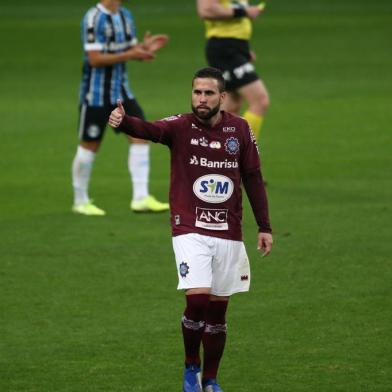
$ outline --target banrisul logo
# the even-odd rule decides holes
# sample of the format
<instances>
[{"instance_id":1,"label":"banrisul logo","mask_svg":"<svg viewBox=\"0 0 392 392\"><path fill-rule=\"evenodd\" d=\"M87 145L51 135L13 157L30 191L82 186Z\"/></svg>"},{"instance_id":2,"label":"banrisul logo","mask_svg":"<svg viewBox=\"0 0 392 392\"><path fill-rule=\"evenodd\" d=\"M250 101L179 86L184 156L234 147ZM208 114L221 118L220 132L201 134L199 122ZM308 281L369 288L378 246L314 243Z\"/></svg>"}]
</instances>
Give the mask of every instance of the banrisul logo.
<instances>
[{"instance_id":1,"label":"banrisul logo","mask_svg":"<svg viewBox=\"0 0 392 392\"><path fill-rule=\"evenodd\" d=\"M222 203L228 200L231 196L233 192L234 187L233 183L231 179L225 176L216 174L211 174L200 177L194 182L193 189L195 195L201 200L210 203Z\"/></svg>"}]
</instances>

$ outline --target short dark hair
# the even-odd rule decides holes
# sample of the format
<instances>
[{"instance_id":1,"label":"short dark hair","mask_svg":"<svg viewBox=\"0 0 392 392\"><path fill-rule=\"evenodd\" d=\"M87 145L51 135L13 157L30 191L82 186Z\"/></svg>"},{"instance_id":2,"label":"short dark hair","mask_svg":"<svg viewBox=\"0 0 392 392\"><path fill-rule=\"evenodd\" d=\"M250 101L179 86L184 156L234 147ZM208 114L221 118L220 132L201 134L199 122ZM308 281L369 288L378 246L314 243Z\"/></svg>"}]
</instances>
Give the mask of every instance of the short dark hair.
<instances>
[{"instance_id":1,"label":"short dark hair","mask_svg":"<svg viewBox=\"0 0 392 392\"><path fill-rule=\"evenodd\" d=\"M219 69L212 67L207 67L200 69L195 73L193 78L192 81L192 85L193 87L194 80L198 78L210 78L214 79L218 81L218 87L220 92L226 91L225 90L225 80L222 73Z\"/></svg>"}]
</instances>

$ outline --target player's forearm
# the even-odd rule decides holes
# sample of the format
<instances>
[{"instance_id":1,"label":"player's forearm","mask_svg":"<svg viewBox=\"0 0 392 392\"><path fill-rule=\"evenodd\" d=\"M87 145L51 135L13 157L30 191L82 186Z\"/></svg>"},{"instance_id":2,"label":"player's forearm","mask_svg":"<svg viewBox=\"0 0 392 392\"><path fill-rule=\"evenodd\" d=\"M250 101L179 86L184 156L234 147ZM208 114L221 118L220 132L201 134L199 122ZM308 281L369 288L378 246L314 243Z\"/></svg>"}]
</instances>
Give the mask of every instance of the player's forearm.
<instances>
[{"instance_id":1,"label":"player's forearm","mask_svg":"<svg viewBox=\"0 0 392 392\"><path fill-rule=\"evenodd\" d=\"M197 8L198 14L202 19L214 20L215 19L229 19L234 17L234 11L232 8L228 8L221 5L218 1L214 0L198 0L197 4Z\"/></svg>"},{"instance_id":2,"label":"player's forearm","mask_svg":"<svg viewBox=\"0 0 392 392\"><path fill-rule=\"evenodd\" d=\"M92 67L100 67L111 66L118 63L123 63L129 60L150 60L154 58L154 54L144 48L142 44L137 44L122 52L118 53L103 53L99 51L88 51L88 58L89 62Z\"/></svg>"},{"instance_id":3,"label":"player's forearm","mask_svg":"<svg viewBox=\"0 0 392 392\"><path fill-rule=\"evenodd\" d=\"M101 67L110 66L119 63L125 62L129 59L129 55L125 52L117 53L109 53L93 52L89 52L88 55L89 64L93 67Z\"/></svg>"},{"instance_id":4,"label":"player's forearm","mask_svg":"<svg viewBox=\"0 0 392 392\"><path fill-rule=\"evenodd\" d=\"M150 122L145 121L135 117L125 115L121 123L118 128L121 132L125 133L130 136L142 139L149 140L156 143L160 141L161 131L159 127Z\"/></svg>"},{"instance_id":5,"label":"player's forearm","mask_svg":"<svg viewBox=\"0 0 392 392\"><path fill-rule=\"evenodd\" d=\"M272 231L269 219L268 202L261 171L257 170L252 172L248 173L242 175L242 181L254 214L257 223L259 227L259 231L262 232L271 233Z\"/></svg>"}]
</instances>

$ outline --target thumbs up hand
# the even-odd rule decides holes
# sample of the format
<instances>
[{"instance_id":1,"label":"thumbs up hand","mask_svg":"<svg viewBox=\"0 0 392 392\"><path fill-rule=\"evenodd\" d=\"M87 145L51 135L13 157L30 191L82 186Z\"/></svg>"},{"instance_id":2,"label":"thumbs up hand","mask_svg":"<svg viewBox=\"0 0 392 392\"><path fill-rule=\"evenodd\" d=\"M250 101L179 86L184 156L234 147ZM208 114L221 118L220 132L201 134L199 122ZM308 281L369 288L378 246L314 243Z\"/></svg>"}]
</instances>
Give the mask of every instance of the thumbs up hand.
<instances>
[{"instance_id":1,"label":"thumbs up hand","mask_svg":"<svg viewBox=\"0 0 392 392\"><path fill-rule=\"evenodd\" d=\"M121 112L123 116L125 115L125 111L123 107L122 102L119 98L117 101L117 108L115 109L119 109L120 113Z\"/></svg>"},{"instance_id":2,"label":"thumbs up hand","mask_svg":"<svg viewBox=\"0 0 392 392\"><path fill-rule=\"evenodd\" d=\"M117 106L111 113L108 121L110 126L114 128L116 128L119 126L123 119L125 115L125 111L123 107L122 102L121 100L117 100Z\"/></svg>"}]
</instances>

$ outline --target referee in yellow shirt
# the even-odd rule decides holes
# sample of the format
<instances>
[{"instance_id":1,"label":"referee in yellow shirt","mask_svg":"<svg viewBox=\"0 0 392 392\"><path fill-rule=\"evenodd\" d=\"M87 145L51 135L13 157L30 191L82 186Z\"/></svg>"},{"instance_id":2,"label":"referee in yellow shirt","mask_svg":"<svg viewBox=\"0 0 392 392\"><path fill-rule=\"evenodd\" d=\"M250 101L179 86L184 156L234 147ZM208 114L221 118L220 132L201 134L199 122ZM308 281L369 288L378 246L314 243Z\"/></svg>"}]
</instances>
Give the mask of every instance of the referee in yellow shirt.
<instances>
[{"instance_id":1,"label":"referee in yellow shirt","mask_svg":"<svg viewBox=\"0 0 392 392\"><path fill-rule=\"evenodd\" d=\"M257 138L260 133L264 117L269 105L269 95L265 85L256 73L253 63L256 55L250 50L249 43L252 33L252 22L262 13L264 5L253 6L249 5L247 0L232 1L228 0L197 0L197 10L200 17L205 21L207 42L206 47L206 56L209 65L222 70L226 82L227 96L222 109L235 114L239 114L242 104L245 100L248 106L243 116L247 120Z\"/></svg>"}]
</instances>

